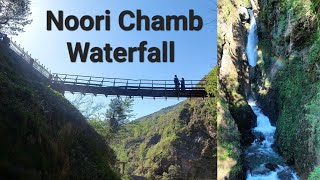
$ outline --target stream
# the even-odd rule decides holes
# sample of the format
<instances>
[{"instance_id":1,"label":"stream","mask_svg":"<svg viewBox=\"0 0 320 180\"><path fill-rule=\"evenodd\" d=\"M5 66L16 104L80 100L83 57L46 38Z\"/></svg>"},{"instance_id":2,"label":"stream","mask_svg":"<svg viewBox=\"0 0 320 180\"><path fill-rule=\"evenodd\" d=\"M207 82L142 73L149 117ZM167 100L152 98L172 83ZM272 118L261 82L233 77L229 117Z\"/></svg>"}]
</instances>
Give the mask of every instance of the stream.
<instances>
[{"instance_id":1,"label":"stream","mask_svg":"<svg viewBox=\"0 0 320 180\"><path fill-rule=\"evenodd\" d=\"M274 149L274 145L275 141L274 138L276 127L272 126L268 117L264 115L261 109L257 106L255 101L252 98L248 100L248 102L257 117L257 126L251 130L255 136L255 140L245 151L244 157L245 159L245 163L247 170L247 180L298 180L299 178L296 174L290 167L286 165L284 160ZM255 67L257 62L257 45L258 41L256 20L252 11L253 10L248 9L250 17L250 27L248 37L248 41L246 49L247 56L250 67Z\"/></svg>"},{"instance_id":2,"label":"stream","mask_svg":"<svg viewBox=\"0 0 320 180\"><path fill-rule=\"evenodd\" d=\"M255 101L249 99L249 104L257 117L257 127L253 128L253 133L256 138L254 142L246 149L245 154L245 159L246 165L248 169L247 174L247 180L297 180L299 179L295 172L289 167L285 163L284 159L273 149L273 145L275 141L274 138L276 127L272 126L268 117L263 114L261 109L256 105Z\"/></svg>"}]
</instances>

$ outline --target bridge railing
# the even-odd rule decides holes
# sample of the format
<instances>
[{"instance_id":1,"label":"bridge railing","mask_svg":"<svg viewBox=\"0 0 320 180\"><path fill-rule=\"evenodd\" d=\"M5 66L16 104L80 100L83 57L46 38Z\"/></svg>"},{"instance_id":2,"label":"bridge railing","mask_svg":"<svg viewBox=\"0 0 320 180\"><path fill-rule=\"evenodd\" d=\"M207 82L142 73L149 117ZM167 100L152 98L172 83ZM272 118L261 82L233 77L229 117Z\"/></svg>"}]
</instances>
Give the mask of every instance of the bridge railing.
<instances>
[{"instance_id":1,"label":"bridge railing","mask_svg":"<svg viewBox=\"0 0 320 180\"><path fill-rule=\"evenodd\" d=\"M40 64L40 62L36 59L32 58L31 55L28 54L19 44L12 40L12 37L10 40L10 46L9 46L11 50L12 50L24 60L28 63L32 65L32 67L38 71L40 73L47 78L50 78L51 73L44 65Z\"/></svg>"},{"instance_id":2,"label":"bridge railing","mask_svg":"<svg viewBox=\"0 0 320 180\"><path fill-rule=\"evenodd\" d=\"M54 73L52 76L52 83L61 83L65 84L85 86L100 87L114 87L130 89L142 89L165 90L171 90L175 89L175 85L173 80L150 80L144 79L138 80L132 79L110 78L101 77L85 76L77 75L61 74ZM185 80L185 89L188 90L200 89L204 89L206 84L206 80Z\"/></svg>"},{"instance_id":3,"label":"bridge railing","mask_svg":"<svg viewBox=\"0 0 320 180\"><path fill-rule=\"evenodd\" d=\"M24 48L23 48L11 38L9 46L11 50L12 50L19 56L45 77L52 81L54 83L61 83L66 84L86 86L101 87L114 87L130 89L142 89L165 90L170 90L175 89L175 85L173 80L151 80L143 79L139 80L131 79L111 78L88 76L75 75L52 73L43 65L36 59L32 58ZM205 88L206 82L205 80L185 80L185 89L188 90L201 89L201 90Z\"/></svg>"}]
</instances>

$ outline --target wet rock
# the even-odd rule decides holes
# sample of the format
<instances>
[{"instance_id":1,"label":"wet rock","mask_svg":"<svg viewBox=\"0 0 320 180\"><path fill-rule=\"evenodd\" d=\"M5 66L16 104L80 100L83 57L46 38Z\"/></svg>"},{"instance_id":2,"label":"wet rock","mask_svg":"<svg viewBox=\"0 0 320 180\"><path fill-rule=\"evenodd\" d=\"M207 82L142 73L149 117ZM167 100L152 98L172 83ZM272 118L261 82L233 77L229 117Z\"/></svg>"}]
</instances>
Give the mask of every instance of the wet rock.
<instances>
[{"instance_id":1,"label":"wet rock","mask_svg":"<svg viewBox=\"0 0 320 180\"><path fill-rule=\"evenodd\" d=\"M282 171L277 174L278 178L282 180L290 180L294 179L294 178L291 171L288 169L286 169Z\"/></svg>"},{"instance_id":2,"label":"wet rock","mask_svg":"<svg viewBox=\"0 0 320 180\"><path fill-rule=\"evenodd\" d=\"M295 164L295 160L294 157L293 157L286 159L286 164L290 165L294 165Z\"/></svg>"},{"instance_id":3,"label":"wet rock","mask_svg":"<svg viewBox=\"0 0 320 180\"><path fill-rule=\"evenodd\" d=\"M276 144L272 144L271 147L273 150L273 151L277 152L278 150L278 148Z\"/></svg>"},{"instance_id":4,"label":"wet rock","mask_svg":"<svg viewBox=\"0 0 320 180\"><path fill-rule=\"evenodd\" d=\"M248 102L242 102L238 101L238 102L230 107L230 110L231 114L235 120L241 134L241 141L242 145L248 145L252 143L253 142L255 138L252 132L252 127L253 129L256 125L256 116L250 107L247 103Z\"/></svg>"},{"instance_id":5,"label":"wet rock","mask_svg":"<svg viewBox=\"0 0 320 180\"><path fill-rule=\"evenodd\" d=\"M261 132L253 131L253 135L255 136L256 142L261 143L266 139L265 137Z\"/></svg>"},{"instance_id":6,"label":"wet rock","mask_svg":"<svg viewBox=\"0 0 320 180\"><path fill-rule=\"evenodd\" d=\"M279 168L278 165L271 163L267 163L266 165L265 163L265 167L268 169L272 171L276 171L277 168Z\"/></svg>"},{"instance_id":7,"label":"wet rock","mask_svg":"<svg viewBox=\"0 0 320 180\"><path fill-rule=\"evenodd\" d=\"M240 7L238 10L239 16L240 14L240 18L243 22L244 21L248 22L250 19L250 18L247 8L243 7Z\"/></svg>"},{"instance_id":8,"label":"wet rock","mask_svg":"<svg viewBox=\"0 0 320 180\"><path fill-rule=\"evenodd\" d=\"M258 175L266 175L270 173L271 172L270 169L269 169L265 167L261 166L262 167L259 167L251 171L251 174Z\"/></svg>"},{"instance_id":9,"label":"wet rock","mask_svg":"<svg viewBox=\"0 0 320 180\"><path fill-rule=\"evenodd\" d=\"M258 104L257 104L262 110L265 115L268 116L272 126L276 126L276 120L278 119L279 111L279 106L277 101L278 93L275 89L269 88L268 90L268 94L264 96L263 95L259 95L258 98ZM262 86L262 84L258 84L258 86ZM262 78L260 77L259 77L257 78ZM258 74L257 72L256 74Z\"/></svg>"},{"instance_id":10,"label":"wet rock","mask_svg":"<svg viewBox=\"0 0 320 180\"><path fill-rule=\"evenodd\" d=\"M264 135L260 132L258 131L254 131L252 132L256 139L261 139L259 138L264 137Z\"/></svg>"},{"instance_id":11,"label":"wet rock","mask_svg":"<svg viewBox=\"0 0 320 180\"><path fill-rule=\"evenodd\" d=\"M266 138L262 136L263 137L259 137L259 139L256 140L261 144L262 144L265 139Z\"/></svg>"},{"instance_id":12,"label":"wet rock","mask_svg":"<svg viewBox=\"0 0 320 180\"><path fill-rule=\"evenodd\" d=\"M243 131L245 132L241 132L241 135L242 137L240 141L242 145L250 145L253 141L254 143L254 139L255 139L252 133L250 132L252 131Z\"/></svg>"}]
</instances>

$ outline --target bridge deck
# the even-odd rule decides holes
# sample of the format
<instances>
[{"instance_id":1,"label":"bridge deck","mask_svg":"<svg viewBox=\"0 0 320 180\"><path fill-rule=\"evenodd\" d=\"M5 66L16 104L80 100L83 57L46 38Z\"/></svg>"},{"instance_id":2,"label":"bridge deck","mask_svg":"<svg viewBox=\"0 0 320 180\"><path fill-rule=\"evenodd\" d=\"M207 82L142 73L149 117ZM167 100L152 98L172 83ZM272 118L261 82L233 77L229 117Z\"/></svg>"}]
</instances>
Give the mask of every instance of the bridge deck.
<instances>
[{"instance_id":1,"label":"bridge deck","mask_svg":"<svg viewBox=\"0 0 320 180\"><path fill-rule=\"evenodd\" d=\"M37 74L47 80L51 82L51 87L56 90L63 93L67 91L74 93L76 92L85 94L89 93L97 95L97 94L122 96L127 96L131 97L135 96L144 97L154 97L152 98L161 97L206 97L207 95L205 90L206 80L185 80L185 89L181 90L182 89L176 90L173 80L139 80L127 79L111 78L97 77L74 75L62 74L58 74L52 73L46 68L36 59L32 58L22 47L11 39L9 43L5 45L10 48L13 52L34 69Z\"/></svg>"},{"instance_id":2,"label":"bridge deck","mask_svg":"<svg viewBox=\"0 0 320 180\"><path fill-rule=\"evenodd\" d=\"M52 88L63 93L67 91L74 93L76 92L85 94L89 93L97 95L97 94L122 96L135 97L133 96L146 97L166 97L206 97L207 95L205 88L206 80L185 80L185 89L181 89L177 90L174 85L173 80L140 80L126 79L112 78L96 77L75 75L61 74L53 74L52 84Z\"/></svg>"}]
</instances>

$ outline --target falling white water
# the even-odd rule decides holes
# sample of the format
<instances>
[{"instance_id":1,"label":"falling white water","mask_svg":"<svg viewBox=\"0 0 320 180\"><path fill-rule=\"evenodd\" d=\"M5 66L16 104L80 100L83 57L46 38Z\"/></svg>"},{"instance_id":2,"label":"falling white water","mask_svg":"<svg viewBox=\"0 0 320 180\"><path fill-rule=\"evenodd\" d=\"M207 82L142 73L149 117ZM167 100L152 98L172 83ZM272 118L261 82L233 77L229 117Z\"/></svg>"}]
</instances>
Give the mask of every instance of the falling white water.
<instances>
[{"instance_id":1,"label":"falling white water","mask_svg":"<svg viewBox=\"0 0 320 180\"><path fill-rule=\"evenodd\" d=\"M257 106L256 105L254 101L250 100L249 99L249 104L256 115L257 117L257 126L252 130L255 132L262 135L265 140L262 142L265 146L266 148L270 148L271 151L271 146L274 142L274 136L276 128L275 127L271 125L269 118L262 113L261 109Z\"/></svg>"},{"instance_id":2,"label":"falling white water","mask_svg":"<svg viewBox=\"0 0 320 180\"><path fill-rule=\"evenodd\" d=\"M246 151L245 158L248 162L249 169L247 172L247 180L269 180L288 179L297 180L299 179L295 172L289 167L285 163L282 157L277 154L273 149L272 146L274 143L274 136L276 128L272 126L268 117L264 115L261 109L257 106L255 101L249 100L249 104L257 117L257 127L253 128L253 133L256 137L256 140L252 144ZM269 169L267 164L268 164L274 167L274 170Z\"/></svg>"},{"instance_id":3,"label":"falling white water","mask_svg":"<svg viewBox=\"0 0 320 180\"><path fill-rule=\"evenodd\" d=\"M256 18L255 20L254 14L252 10L248 9L248 10L250 17L250 27L249 31L247 44L246 51L247 56L249 64L251 67L255 67L257 63L257 49L256 47L258 42L257 29Z\"/></svg>"},{"instance_id":4,"label":"falling white water","mask_svg":"<svg viewBox=\"0 0 320 180\"><path fill-rule=\"evenodd\" d=\"M288 166L286 164L284 160L278 153L274 151L273 146L274 142L275 142L274 138L276 127L272 126L268 117L264 115L261 109L257 106L255 101L249 99L248 102L257 117L257 126L251 130L255 137L255 141L246 149L245 154L245 163L247 170L247 180L276 180L280 179L289 180L297 180L299 179L295 172ZM251 67L255 67L257 63L257 45L258 41L257 30L257 26L255 18L252 10L248 10L250 17L250 26L246 51L249 64ZM250 2L254 5L253 1Z\"/></svg>"}]
</instances>

